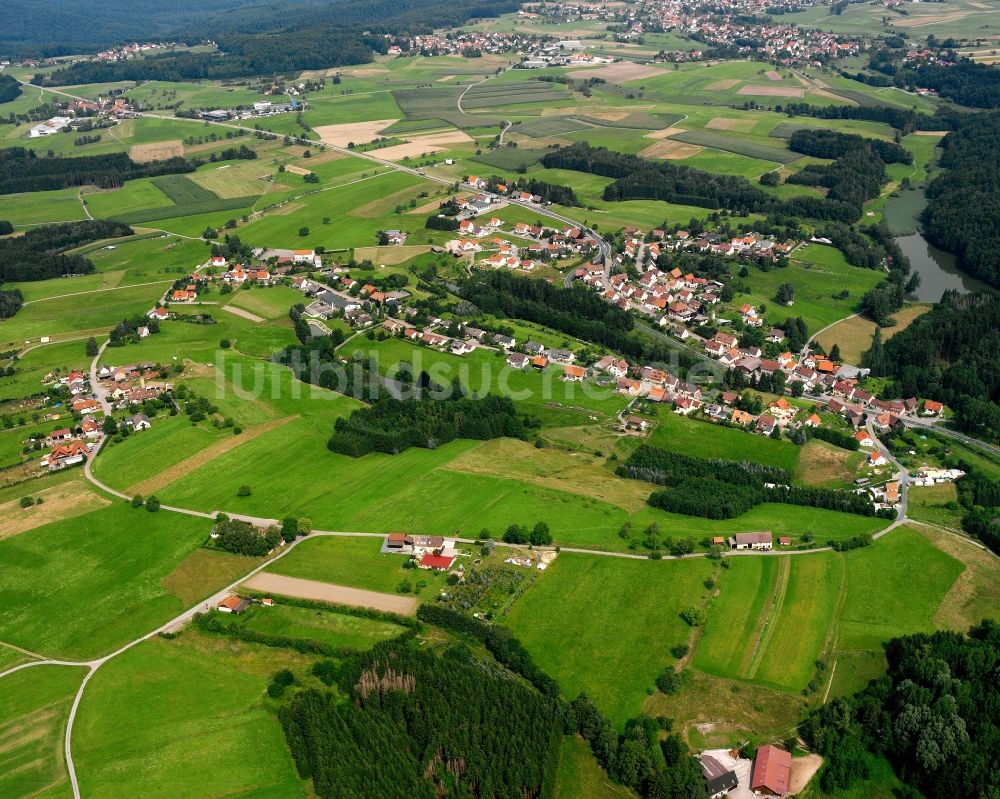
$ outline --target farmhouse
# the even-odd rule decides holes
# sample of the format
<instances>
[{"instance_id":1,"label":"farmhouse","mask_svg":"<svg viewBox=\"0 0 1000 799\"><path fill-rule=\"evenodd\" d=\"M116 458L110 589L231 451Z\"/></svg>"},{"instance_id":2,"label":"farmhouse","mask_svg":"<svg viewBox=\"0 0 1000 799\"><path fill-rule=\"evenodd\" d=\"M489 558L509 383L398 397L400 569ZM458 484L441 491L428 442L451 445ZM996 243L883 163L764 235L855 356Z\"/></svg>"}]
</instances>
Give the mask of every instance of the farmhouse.
<instances>
[{"instance_id":1,"label":"farmhouse","mask_svg":"<svg viewBox=\"0 0 1000 799\"><path fill-rule=\"evenodd\" d=\"M454 557L428 553L423 556L418 564L419 568L440 571L445 571L450 569L455 559Z\"/></svg>"},{"instance_id":2,"label":"farmhouse","mask_svg":"<svg viewBox=\"0 0 1000 799\"><path fill-rule=\"evenodd\" d=\"M724 766L714 757L704 753L700 759L703 775L705 779L707 792L712 799L724 796L738 786L738 780L734 771Z\"/></svg>"},{"instance_id":3,"label":"farmhouse","mask_svg":"<svg viewBox=\"0 0 1000 799\"><path fill-rule=\"evenodd\" d=\"M772 745L765 745L758 748L751 778L751 790L758 794L766 794L780 796L785 796L789 791L791 768L791 754Z\"/></svg>"},{"instance_id":4,"label":"farmhouse","mask_svg":"<svg viewBox=\"0 0 1000 799\"><path fill-rule=\"evenodd\" d=\"M749 532L747 533L737 533L729 539L731 549L740 550L751 550L768 551L772 549L773 543L773 538L771 532Z\"/></svg>"},{"instance_id":5,"label":"farmhouse","mask_svg":"<svg viewBox=\"0 0 1000 799\"><path fill-rule=\"evenodd\" d=\"M250 604L250 600L234 595L229 595L217 604L218 612L239 614L245 611Z\"/></svg>"}]
</instances>

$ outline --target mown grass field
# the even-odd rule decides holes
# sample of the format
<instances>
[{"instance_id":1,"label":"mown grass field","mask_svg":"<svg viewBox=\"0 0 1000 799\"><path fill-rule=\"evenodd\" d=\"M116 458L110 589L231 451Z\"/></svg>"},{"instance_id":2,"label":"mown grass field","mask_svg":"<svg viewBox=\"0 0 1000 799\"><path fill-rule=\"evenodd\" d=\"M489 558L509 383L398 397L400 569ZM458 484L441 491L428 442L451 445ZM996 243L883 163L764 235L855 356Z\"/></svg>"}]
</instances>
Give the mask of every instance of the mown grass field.
<instances>
[{"instance_id":1,"label":"mown grass field","mask_svg":"<svg viewBox=\"0 0 1000 799\"><path fill-rule=\"evenodd\" d=\"M506 622L532 653L539 665L559 681L565 696L571 699L583 690L619 725L638 712L657 675L674 661L668 649L687 640L691 629L677 615L686 608L700 604L708 592L702 582L712 574L712 564L704 559L674 562L634 561L564 553L513 607Z\"/></svg>"},{"instance_id":2,"label":"mown grass field","mask_svg":"<svg viewBox=\"0 0 1000 799\"><path fill-rule=\"evenodd\" d=\"M60 189L60 190L0 196L0 219L10 221L16 228L43 224L81 220L87 218L76 189Z\"/></svg>"},{"instance_id":3,"label":"mown grass field","mask_svg":"<svg viewBox=\"0 0 1000 799\"><path fill-rule=\"evenodd\" d=\"M0 795L14 799L37 796L60 797L71 795L63 750L64 732L72 700L86 672L84 668L60 666L41 666L23 670L0 679Z\"/></svg>"},{"instance_id":4,"label":"mown grass field","mask_svg":"<svg viewBox=\"0 0 1000 799\"><path fill-rule=\"evenodd\" d=\"M404 628L388 622L324 610L316 610L282 604L279 599L274 607L254 606L238 620L242 625L258 633L319 641L334 647L348 647L359 650L367 649L380 641L395 637L403 632Z\"/></svg>"},{"instance_id":5,"label":"mown grass field","mask_svg":"<svg viewBox=\"0 0 1000 799\"><path fill-rule=\"evenodd\" d=\"M170 619L184 609L180 601L166 592L159 583L208 537L209 521L162 512L152 514L121 502L76 518L50 524L0 542L0 559L4 564L4 580L0 590L0 639L52 657L73 658L98 656ZM211 592L211 586L205 586L205 595Z\"/></svg>"},{"instance_id":6,"label":"mown grass field","mask_svg":"<svg viewBox=\"0 0 1000 799\"><path fill-rule=\"evenodd\" d=\"M276 717L264 699L264 690L273 672L288 666L302 675L311 660L296 653L206 637L190 630L174 641L153 638L104 665L91 680L81 704L74 731L74 760L85 796L110 798L137 794L164 799L221 799L235 796L298 799L305 797L305 788L297 776Z\"/></svg>"},{"instance_id":7,"label":"mown grass field","mask_svg":"<svg viewBox=\"0 0 1000 799\"><path fill-rule=\"evenodd\" d=\"M749 277L745 279L751 289L749 294L737 293L734 299L734 308L746 303L766 306L765 318L769 324L778 326L788 318L802 317L811 333L854 313L859 309L862 295L880 281L883 275L876 270L863 269L849 265L839 250L819 244L807 244L796 249L791 256L792 263L784 269L774 268L766 273L751 267ZM792 306L784 306L775 302L774 298L778 288L783 283L790 283L796 289ZM845 289L849 294L845 297L839 297Z\"/></svg>"},{"instance_id":8,"label":"mown grass field","mask_svg":"<svg viewBox=\"0 0 1000 799\"><path fill-rule=\"evenodd\" d=\"M705 422L688 419L667 409L660 409L656 426L648 441L651 446L704 458L721 458L731 460L749 460L794 471L799 455L799 447L787 441L776 441L766 437Z\"/></svg>"}]
</instances>

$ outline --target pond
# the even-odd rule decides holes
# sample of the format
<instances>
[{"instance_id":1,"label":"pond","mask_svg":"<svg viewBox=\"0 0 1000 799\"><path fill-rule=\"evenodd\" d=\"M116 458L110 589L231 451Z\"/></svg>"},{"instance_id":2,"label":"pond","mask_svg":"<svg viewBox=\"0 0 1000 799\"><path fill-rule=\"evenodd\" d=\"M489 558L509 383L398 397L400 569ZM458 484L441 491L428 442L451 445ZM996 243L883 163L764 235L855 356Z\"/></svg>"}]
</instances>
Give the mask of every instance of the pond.
<instances>
[{"instance_id":1,"label":"pond","mask_svg":"<svg viewBox=\"0 0 1000 799\"><path fill-rule=\"evenodd\" d=\"M939 302L945 290L952 289L962 294L989 288L986 284L959 271L956 266L956 256L932 246L919 233L895 239L909 260L913 271L921 275L921 283L915 294L918 300L926 302Z\"/></svg>"}]
</instances>

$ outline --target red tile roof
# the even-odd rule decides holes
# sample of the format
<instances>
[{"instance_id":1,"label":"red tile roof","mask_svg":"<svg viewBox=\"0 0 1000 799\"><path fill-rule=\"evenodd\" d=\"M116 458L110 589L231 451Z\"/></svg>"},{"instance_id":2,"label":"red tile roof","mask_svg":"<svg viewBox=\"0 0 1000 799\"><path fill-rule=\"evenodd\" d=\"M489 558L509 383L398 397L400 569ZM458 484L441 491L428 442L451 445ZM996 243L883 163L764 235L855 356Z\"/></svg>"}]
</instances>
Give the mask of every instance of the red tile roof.
<instances>
[{"instance_id":1,"label":"red tile roof","mask_svg":"<svg viewBox=\"0 0 1000 799\"><path fill-rule=\"evenodd\" d=\"M791 754L771 745L765 745L758 748L751 781L751 791L765 790L780 796L787 794L789 789L791 765Z\"/></svg>"},{"instance_id":2,"label":"red tile roof","mask_svg":"<svg viewBox=\"0 0 1000 799\"><path fill-rule=\"evenodd\" d=\"M419 562L420 567L434 569L438 569L442 570L450 568L454 560L454 557L430 554L425 554Z\"/></svg>"}]
</instances>

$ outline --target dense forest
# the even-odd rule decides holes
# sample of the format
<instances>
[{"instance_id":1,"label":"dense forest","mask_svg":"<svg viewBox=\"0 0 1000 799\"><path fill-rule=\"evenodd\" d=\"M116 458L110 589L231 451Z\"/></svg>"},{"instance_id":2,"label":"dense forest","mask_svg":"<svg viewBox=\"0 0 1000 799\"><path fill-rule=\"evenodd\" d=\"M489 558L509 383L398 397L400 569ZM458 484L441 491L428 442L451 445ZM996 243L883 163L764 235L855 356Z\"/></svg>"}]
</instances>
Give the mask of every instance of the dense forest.
<instances>
[{"instance_id":1,"label":"dense forest","mask_svg":"<svg viewBox=\"0 0 1000 799\"><path fill-rule=\"evenodd\" d=\"M322 673L337 685L344 700L315 689L300 692L280 712L280 720L300 776L313 780L313 790L322 799L377 796L381 799L433 799L443 795L472 799L506 799L510 797L550 797L564 725L560 702L498 672L496 665L474 656L469 648L458 643L439 655L423 650L406 639L382 643Z\"/></svg>"},{"instance_id":2,"label":"dense forest","mask_svg":"<svg viewBox=\"0 0 1000 799\"><path fill-rule=\"evenodd\" d=\"M0 150L0 194L55 190L63 188L86 185L95 185L101 188L117 188L122 186L126 180L175 173L192 172L196 167L196 163L177 157L162 161L153 161L141 164L132 161L126 153L114 153L76 157L40 156L33 151L18 147Z\"/></svg>"},{"instance_id":3,"label":"dense forest","mask_svg":"<svg viewBox=\"0 0 1000 799\"><path fill-rule=\"evenodd\" d=\"M115 222L95 220L43 226L30 229L21 237L0 239L0 282L34 281L69 275L89 273L94 270L93 263L81 255L65 254L66 250L97 240L131 235L133 231L128 226Z\"/></svg>"},{"instance_id":4,"label":"dense forest","mask_svg":"<svg viewBox=\"0 0 1000 799\"><path fill-rule=\"evenodd\" d=\"M959 429L996 440L1000 439L1000 362L996 355L997 333L1000 328L1000 293L992 291L964 295L948 290L939 303L885 343L877 334L871 348L863 357L863 363L876 376L887 376L893 378L883 391L884 396L899 397L921 396L944 402L956 410L955 422Z\"/></svg>"},{"instance_id":5,"label":"dense forest","mask_svg":"<svg viewBox=\"0 0 1000 799\"><path fill-rule=\"evenodd\" d=\"M792 475L788 470L747 461L734 461L719 459L707 459L664 450L643 444L638 447L616 471L619 476L646 481L662 485L668 485L687 477L693 478L712 477L736 485L762 486L766 482L788 484L792 483Z\"/></svg>"},{"instance_id":6,"label":"dense forest","mask_svg":"<svg viewBox=\"0 0 1000 799\"><path fill-rule=\"evenodd\" d=\"M1000 149L1000 113L964 115L953 131L941 141L942 153L939 162L946 170L929 184L926 191L929 203L922 216L924 236L932 243L959 256L959 267L964 271L1000 289L1000 209L1000 161L994 156Z\"/></svg>"},{"instance_id":7,"label":"dense forest","mask_svg":"<svg viewBox=\"0 0 1000 799\"><path fill-rule=\"evenodd\" d=\"M1000 481L993 479L969 463L960 462L958 467L967 473L956 482L959 503L967 511L962 521L963 529L968 533L975 536L995 553L1000 555Z\"/></svg>"},{"instance_id":8,"label":"dense forest","mask_svg":"<svg viewBox=\"0 0 1000 799\"><path fill-rule=\"evenodd\" d=\"M7 75L0 75L0 103L5 103L16 99L22 92L21 85L13 76Z\"/></svg>"},{"instance_id":9,"label":"dense forest","mask_svg":"<svg viewBox=\"0 0 1000 799\"><path fill-rule=\"evenodd\" d=\"M786 179L786 183L826 187L826 201L841 201L857 209L857 217L861 217L862 207L866 201L878 196L882 185L886 181L885 164L869 141L862 140L858 146L846 149L831 165L809 164ZM811 144L820 145L820 140L812 139ZM823 150L822 145L810 149Z\"/></svg>"},{"instance_id":10,"label":"dense forest","mask_svg":"<svg viewBox=\"0 0 1000 799\"><path fill-rule=\"evenodd\" d=\"M608 201L642 198L662 199L674 203L714 208L731 208L755 212L762 211L771 201L767 194L742 177L715 174L669 162L655 161L602 148L594 148L585 143L579 143L546 153L542 160L544 167L567 169L615 178L615 182L607 186L603 198Z\"/></svg>"},{"instance_id":11,"label":"dense forest","mask_svg":"<svg viewBox=\"0 0 1000 799\"><path fill-rule=\"evenodd\" d=\"M458 5L440 0L345 0L341 2L281 3L265 6L230 0L233 10L219 9L220 13L193 25L183 14L162 36L191 44L210 39L218 45L219 53L176 51L142 59L105 63L82 61L36 79L42 86L126 80L168 80L217 79L292 72L371 62L373 52L385 53L389 44L380 34L397 32L428 33L437 28L459 25L470 19L495 16L516 10L520 4L511 0L476 0L469 4ZM108 15L95 11L94 20L84 25L99 37L102 33L116 41L148 38L149 31L122 37L114 35L119 26ZM54 18L44 34L25 32L21 51L33 48L51 52L51 30L63 27L60 19ZM100 37L89 49L102 46ZM193 12L200 18L205 12Z\"/></svg>"},{"instance_id":12,"label":"dense forest","mask_svg":"<svg viewBox=\"0 0 1000 799\"><path fill-rule=\"evenodd\" d=\"M850 151L861 149L866 143L885 164L899 163L904 164L912 164L913 158L910 152L897 143L824 129L803 129L793 132L788 143L789 149L809 156L832 159L839 159Z\"/></svg>"},{"instance_id":13,"label":"dense forest","mask_svg":"<svg viewBox=\"0 0 1000 799\"><path fill-rule=\"evenodd\" d=\"M990 755L1000 746L1000 683L996 680L1000 665L1000 626L989 620L965 634L944 631L892 639L885 647L889 672L852 697L835 699L812 713L799 730L812 749L827 759L818 779L822 791L830 795L846 795L852 786L869 775L872 755L888 758L898 776L914 790L896 795L944 799L969 796L984 799L1000 795L1000 775Z\"/></svg>"},{"instance_id":14,"label":"dense forest","mask_svg":"<svg viewBox=\"0 0 1000 799\"><path fill-rule=\"evenodd\" d=\"M845 119L881 122L899 130L905 135L919 129L938 130L947 128L938 118L911 110L888 105L842 105L814 106L807 103L788 103L774 107L777 112L783 112L792 117L803 116L825 119Z\"/></svg>"},{"instance_id":15,"label":"dense forest","mask_svg":"<svg viewBox=\"0 0 1000 799\"><path fill-rule=\"evenodd\" d=\"M353 411L349 417L337 419L327 447L332 451L356 457L372 452L399 453L411 447L433 448L458 438L485 440L502 437L521 438L525 436L524 423L509 398L490 395L479 400L460 396L446 399L400 400L382 397L366 407Z\"/></svg>"}]
</instances>

